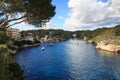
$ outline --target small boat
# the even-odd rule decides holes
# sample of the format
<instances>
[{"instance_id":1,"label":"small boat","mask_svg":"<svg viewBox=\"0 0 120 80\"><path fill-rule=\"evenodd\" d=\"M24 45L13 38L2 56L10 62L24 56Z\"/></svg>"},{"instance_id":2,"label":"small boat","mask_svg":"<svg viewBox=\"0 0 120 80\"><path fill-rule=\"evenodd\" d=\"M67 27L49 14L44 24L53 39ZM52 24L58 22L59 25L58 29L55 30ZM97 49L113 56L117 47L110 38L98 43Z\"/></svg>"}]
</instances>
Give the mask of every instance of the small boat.
<instances>
[{"instance_id":1,"label":"small boat","mask_svg":"<svg viewBox=\"0 0 120 80\"><path fill-rule=\"evenodd\" d=\"M45 47L42 47L41 50L44 51L45 49Z\"/></svg>"},{"instance_id":2,"label":"small boat","mask_svg":"<svg viewBox=\"0 0 120 80\"><path fill-rule=\"evenodd\" d=\"M30 73L30 70L28 70L28 73Z\"/></svg>"},{"instance_id":3,"label":"small boat","mask_svg":"<svg viewBox=\"0 0 120 80\"><path fill-rule=\"evenodd\" d=\"M54 44L51 43L48 45L52 46Z\"/></svg>"}]
</instances>

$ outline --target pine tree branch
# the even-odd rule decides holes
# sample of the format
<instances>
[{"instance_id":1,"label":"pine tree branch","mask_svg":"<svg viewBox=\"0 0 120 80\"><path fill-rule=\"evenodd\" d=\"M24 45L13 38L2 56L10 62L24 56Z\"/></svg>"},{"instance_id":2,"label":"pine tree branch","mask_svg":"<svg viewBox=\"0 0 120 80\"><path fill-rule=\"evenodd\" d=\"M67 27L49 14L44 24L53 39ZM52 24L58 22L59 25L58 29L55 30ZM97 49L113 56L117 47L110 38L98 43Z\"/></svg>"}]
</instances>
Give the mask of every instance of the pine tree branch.
<instances>
[{"instance_id":1,"label":"pine tree branch","mask_svg":"<svg viewBox=\"0 0 120 80\"><path fill-rule=\"evenodd\" d=\"M8 18L9 14L6 14L6 18L5 21L0 24L0 28L5 27L3 25L7 23L8 22Z\"/></svg>"},{"instance_id":2,"label":"pine tree branch","mask_svg":"<svg viewBox=\"0 0 120 80\"><path fill-rule=\"evenodd\" d=\"M25 15L19 18L15 18L15 19L8 20L8 16L10 15L6 15L6 20L0 24L0 28L6 27L4 25L7 23L14 21L16 21L22 19L26 17Z\"/></svg>"},{"instance_id":3,"label":"pine tree branch","mask_svg":"<svg viewBox=\"0 0 120 80\"><path fill-rule=\"evenodd\" d=\"M15 22L15 23L8 26L9 27L14 25L19 24L26 21L26 19L18 22Z\"/></svg>"},{"instance_id":4,"label":"pine tree branch","mask_svg":"<svg viewBox=\"0 0 120 80\"><path fill-rule=\"evenodd\" d=\"M26 17L25 15L23 16L22 17L9 20L7 21L10 22L22 19Z\"/></svg>"}]
</instances>

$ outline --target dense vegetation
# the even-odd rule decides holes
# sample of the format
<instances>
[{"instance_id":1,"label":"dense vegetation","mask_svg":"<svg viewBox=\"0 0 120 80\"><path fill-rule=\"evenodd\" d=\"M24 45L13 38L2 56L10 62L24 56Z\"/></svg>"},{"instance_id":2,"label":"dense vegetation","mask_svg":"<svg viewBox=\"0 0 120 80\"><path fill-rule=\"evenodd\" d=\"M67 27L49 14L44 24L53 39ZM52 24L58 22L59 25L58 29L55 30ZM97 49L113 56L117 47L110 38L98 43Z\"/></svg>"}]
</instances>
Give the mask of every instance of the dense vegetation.
<instances>
[{"instance_id":1,"label":"dense vegetation","mask_svg":"<svg viewBox=\"0 0 120 80\"><path fill-rule=\"evenodd\" d=\"M75 32L66 31L62 30L55 30L51 29L49 30L45 30L39 29L41 30L34 30L22 31L21 34L23 36L28 35L26 34L32 33L32 35L34 38L35 39L40 39L41 37L45 37L45 35L47 35L52 38L55 37L60 37L64 39L67 39L72 38L72 34Z\"/></svg>"},{"instance_id":2,"label":"dense vegetation","mask_svg":"<svg viewBox=\"0 0 120 80\"><path fill-rule=\"evenodd\" d=\"M0 80L24 80L23 72L20 68L19 65L14 62L13 57L12 55L8 54L8 45L9 45L11 41L10 37L7 36L5 32L6 31L0 30Z\"/></svg>"},{"instance_id":3,"label":"dense vegetation","mask_svg":"<svg viewBox=\"0 0 120 80\"><path fill-rule=\"evenodd\" d=\"M23 71L24 70L21 70L18 64L14 62L13 57L12 55L9 55L5 49L5 48L4 46L4 50L0 50L0 80L24 80Z\"/></svg>"},{"instance_id":4,"label":"dense vegetation","mask_svg":"<svg viewBox=\"0 0 120 80\"><path fill-rule=\"evenodd\" d=\"M64 39L68 39L73 38L73 34L76 34L76 38L83 39L85 37L87 37L88 40L94 40L96 42L100 42L102 40L103 42L103 40L107 42L108 44L108 42L116 45L120 45L120 25L119 25L112 27L108 28L104 27L105 28L100 28L93 30L88 30L78 31L70 32L72 31L57 30L49 29L51 30L34 30L22 31L21 34L24 35L29 34L27 33L32 33L32 36L35 38L41 39L39 38L46 36L44 35L49 35L51 37L60 37Z\"/></svg>"},{"instance_id":5,"label":"dense vegetation","mask_svg":"<svg viewBox=\"0 0 120 80\"><path fill-rule=\"evenodd\" d=\"M100 32L102 33L98 35L93 37L92 39L97 42L100 42L101 40L107 42L105 43L110 43L116 45L120 45L120 25L117 25L117 26L109 28L104 29L104 31L102 30L104 32Z\"/></svg>"},{"instance_id":6,"label":"dense vegetation","mask_svg":"<svg viewBox=\"0 0 120 80\"><path fill-rule=\"evenodd\" d=\"M6 44L10 38L11 37L7 36L5 31L4 30L0 30L0 44Z\"/></svg>"}]
</instances>

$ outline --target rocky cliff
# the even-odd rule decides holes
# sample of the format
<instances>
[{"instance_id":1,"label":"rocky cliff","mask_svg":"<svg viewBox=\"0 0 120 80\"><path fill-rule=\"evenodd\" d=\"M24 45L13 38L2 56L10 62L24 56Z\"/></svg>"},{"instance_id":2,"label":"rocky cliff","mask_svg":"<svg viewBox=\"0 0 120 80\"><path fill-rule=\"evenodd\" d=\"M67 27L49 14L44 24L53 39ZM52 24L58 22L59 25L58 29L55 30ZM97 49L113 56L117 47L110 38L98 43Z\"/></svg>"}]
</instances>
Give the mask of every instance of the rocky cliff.
<instances>
[{"instance_id":1,"label":"rocky cliff","mask_svg":"<svg viewBox=\"0 0 120 80\"><path fill-rule=\"evenodd\" d=\"M102 41L98 43L97 44L96 48L109 51L114 52L120 52L120 46L115 45L106 43Z\"/></svg>"}]
</instances>

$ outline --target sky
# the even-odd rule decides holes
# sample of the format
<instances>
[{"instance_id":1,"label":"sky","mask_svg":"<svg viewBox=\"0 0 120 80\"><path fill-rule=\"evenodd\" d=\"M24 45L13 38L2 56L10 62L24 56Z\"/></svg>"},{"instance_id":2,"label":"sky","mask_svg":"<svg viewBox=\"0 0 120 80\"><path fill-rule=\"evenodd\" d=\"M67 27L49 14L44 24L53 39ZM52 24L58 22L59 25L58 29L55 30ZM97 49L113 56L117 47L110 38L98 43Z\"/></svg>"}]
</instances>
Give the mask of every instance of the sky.
<instances>
[{"instance_id":1,"label":"sky","mask_svg":"<svg viewBox=\"0 0 120 80\"><path fill-rule=\"evenodd\" d=\"M62 29L71 31L82 30L88 30L88 29L90 30L103 27L110 27L114 26L118 24L120 24L120 0L52 0L52 4L55 5L56 5L56 14L46 25L46 27L42 27L42 29ZM35 28L35 27L25 23L22 23L18 25L14 25L13 28L19 28L21 30L38 29L39 28Z\"/></svg>"}]
</instances>

